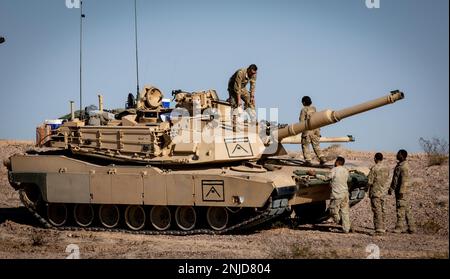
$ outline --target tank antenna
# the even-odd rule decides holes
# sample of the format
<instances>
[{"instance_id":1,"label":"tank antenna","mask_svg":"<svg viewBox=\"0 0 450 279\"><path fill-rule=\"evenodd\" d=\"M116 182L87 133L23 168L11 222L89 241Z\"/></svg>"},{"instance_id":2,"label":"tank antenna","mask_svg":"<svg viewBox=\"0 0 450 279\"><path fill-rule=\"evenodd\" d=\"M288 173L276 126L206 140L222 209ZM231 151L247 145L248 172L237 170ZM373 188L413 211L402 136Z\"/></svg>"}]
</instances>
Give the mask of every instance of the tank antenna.
<instances>
[{"instance_id":1,"label":"tank antenna","mask_svg":"<svg viewBox=\"0 0 450 279\"><path fill-rule=\"evenodd\" d=\"M134 7L135 17L134 15L135 21L135 50L136 68L136 84L137 92L136 99L140 98L139 97L139 90L140 92L139 85L139 69L138 50L138 32L137 13L137 0L134 0Z\"/></svg>"},{"instance_id":2,"label":"tank antenna","mask_svg":"<svg viewBox=\"0 0 450 279\"><path fill-rule=\"evenodd\" d=\"M83 110L82 99L82 59L83 55L82 51L83 35L83 18L85 18L85 16L83 13L83 2L84 1L80 0L80 81L79 79L80 87L80 113L79 118L82 119L83 119L83 113L82 115Z\"/></svg>"}]
</instances>

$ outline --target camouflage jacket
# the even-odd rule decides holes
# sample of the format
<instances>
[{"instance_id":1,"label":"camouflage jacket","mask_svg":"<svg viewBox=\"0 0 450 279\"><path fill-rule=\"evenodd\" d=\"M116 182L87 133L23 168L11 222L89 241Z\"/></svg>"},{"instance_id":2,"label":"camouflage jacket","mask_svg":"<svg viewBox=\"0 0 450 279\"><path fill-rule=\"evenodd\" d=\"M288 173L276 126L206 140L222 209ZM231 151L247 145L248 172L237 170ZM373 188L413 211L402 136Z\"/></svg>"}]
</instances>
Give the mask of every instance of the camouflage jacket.
<instances>
[{"instance_id":1,"label":"camouflage jacket","mask_svg":"<svg viewBox=\"0 0 450 279\"><path fill-rule=\"evenodd\" d=\"M254 76L250 79L247 74L247 68L242 68L235 72L231 78L230 79L228 85L228 90L229 92L233 92L240 95L245 93L246 87L250 82L250 95L254 95L256 87L256 75Z\"/></svg>"},{"instance_id":2,"label":"camouflage jacket","mask_svg":"<svg viewBox=\"0 0 450 279\"><path fill-rule=\"evenodd\" d=\"M372 167L368 176L368 182L370 189L370 190L369 194L371 198L379 198L384 196L387 194L389 186L388 181L390 174L389 168L382 162L376 164Z\"/></svg>"},{"instance_id":3,"label":"camouflage jacket","mask_svg":"<svg viewBox=\"0 0 450 279\"><path fill-rule=\"evenodd\" d=\"M301 112L299 118L299 122L304 122L309 120L312 114L316 112L316 108L315 107L311 105L312 106L304 106L301 110ZM320 138L320 129L313 129L315 130L306 131L302 133L302 137L311 136L316 136Z\"/></svg>"},{"instance_id":4,"label":"camouflage jacket","mask_svg":"<svg viewBox=\"0 0 450 279\"><path fill-rule=\"evenodd\" d=\"M390 188L391 191L394 191L397 197L400 197L399 193L400 194L406 194L408 190L409 182L409 167L407 162L403 161L398 163L395 168Z\"/></svg>"},{"instance_id":5,"label":"camouflage jacket","mask_svg":"<svg viewBox=\"0 0 450 279\"><path fill-rule=\"evenodd\" d=\"M331 199L340 199L344 198L349 195L348 184L349 172L346 168L342 166L337 166L339 167L334 167L329 174L325 175L323 175L317 174L316 177L322 180L327 181L331 180Z\"/></svg>"}]
</instances>

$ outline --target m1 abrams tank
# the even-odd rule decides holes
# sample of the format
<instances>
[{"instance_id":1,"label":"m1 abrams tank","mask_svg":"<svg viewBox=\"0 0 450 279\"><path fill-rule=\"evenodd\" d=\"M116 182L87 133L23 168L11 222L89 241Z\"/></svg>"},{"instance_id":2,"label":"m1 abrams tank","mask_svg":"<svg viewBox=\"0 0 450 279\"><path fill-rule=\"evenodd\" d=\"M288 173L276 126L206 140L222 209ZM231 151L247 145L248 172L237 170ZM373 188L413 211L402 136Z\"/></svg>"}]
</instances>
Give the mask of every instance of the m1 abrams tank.
<instances>
[{"instance_id":1,"label":"m1 abrams tank","mask_svg":"<svg viewBox=\"0 0 450 279\"><path fill-rule=\"evenodd\" d=\"M129 95L127 109L115 114L103 110L102 98L100 98L99 110L90 112L84 120L76 118L72 108L71 117L60 126L51 128L46 125L38 128L37 143L41 148L27 154L13 155L7 162L10 183L20 194L22 202L44 226L65 229L84 228L88 230L125 230L147 234L218 234L253 228L257 225L270 222L278 217L289 215L292 209L298 214L322 214L325 210L324 205L330 194L329 184L316 181L305 174L308 168L297 165L289 166L281 156L287 153L280 142L296 142L295 137L304 131L321 127L335 123L347 117L404 99L403 93L399 91L369 102L337 111L326 110L314 114L307 122L294 124L281 128L266 124L243 120L238 113L233 112L229 103L220 100L214 90L190 93L179 91L173 91L174 108L168 107L163 101L163 93L154 86L146 86L135 100ZM362 189L367 186L366 176L355 173L350 181L351 189ZM328 172L332 166L324 166L321 171Z\"/></svg>"}]
</instances>

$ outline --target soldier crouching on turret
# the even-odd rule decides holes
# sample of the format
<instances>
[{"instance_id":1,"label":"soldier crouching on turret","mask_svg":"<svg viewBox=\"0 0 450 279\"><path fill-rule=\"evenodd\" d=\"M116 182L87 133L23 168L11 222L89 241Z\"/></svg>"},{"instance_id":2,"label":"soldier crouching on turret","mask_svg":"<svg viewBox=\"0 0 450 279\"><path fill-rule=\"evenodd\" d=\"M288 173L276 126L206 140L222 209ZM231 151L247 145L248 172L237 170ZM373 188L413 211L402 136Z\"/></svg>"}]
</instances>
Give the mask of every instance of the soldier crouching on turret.
<instances>
[{"instance_id":1,"label":"soldier crouching on turret","mask_svg":"<svg viewBox=\"0 0 450 279\"><path fill-rule=\"evenodd\" d=\"M244 110L249 108L253 110L255 109L255 93L257 73L258 67L253 64L247 68L243 68L238 70L233 74L229 80L228 87L229 97L228 101L232 104L233 108L238 108L241 104L241 99L244 103ZM245 88L249 82L250 84L250 92Z\"/></svg>"}]
</instances>

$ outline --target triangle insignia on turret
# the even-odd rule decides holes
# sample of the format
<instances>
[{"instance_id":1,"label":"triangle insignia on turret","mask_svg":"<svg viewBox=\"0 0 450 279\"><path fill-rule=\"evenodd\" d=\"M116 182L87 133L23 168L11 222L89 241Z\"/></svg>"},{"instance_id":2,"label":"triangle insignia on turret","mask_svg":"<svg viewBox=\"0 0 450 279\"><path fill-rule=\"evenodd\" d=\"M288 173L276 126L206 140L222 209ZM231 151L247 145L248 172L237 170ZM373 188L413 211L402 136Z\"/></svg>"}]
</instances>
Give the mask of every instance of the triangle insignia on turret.
<instances>
[{"instance_id":1,"label":"triangle insignia on turret","mask_svg":"<svg viewBox=\"0 0 450 279\"><path fill-rule=\"evenodd\" d=\"M253 152L248 137L243 137L245 138L235 138L225 139L225 143L227 150L229 158L249 157L253 156Z\"/></svg>"}]
</instances>

